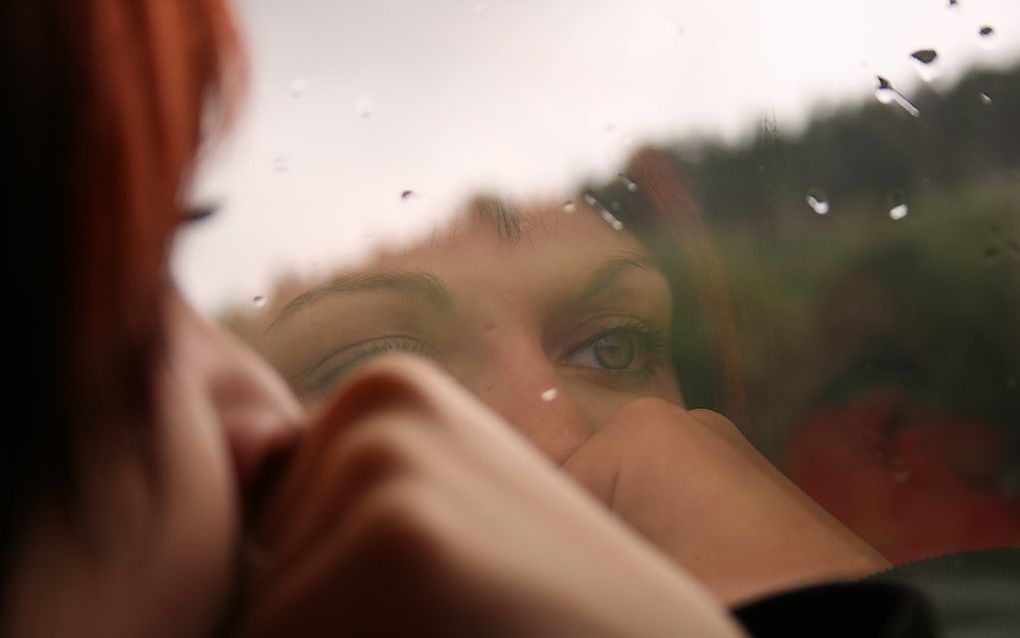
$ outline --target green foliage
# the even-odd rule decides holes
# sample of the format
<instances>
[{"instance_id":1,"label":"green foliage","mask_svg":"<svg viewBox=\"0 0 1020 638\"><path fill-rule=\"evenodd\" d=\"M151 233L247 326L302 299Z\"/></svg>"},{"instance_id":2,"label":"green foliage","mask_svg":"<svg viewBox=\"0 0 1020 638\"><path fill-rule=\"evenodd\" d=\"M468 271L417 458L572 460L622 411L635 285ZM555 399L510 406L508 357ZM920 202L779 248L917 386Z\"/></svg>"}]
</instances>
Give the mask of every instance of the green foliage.
<instances>
[{"instance_id":1,"label":"green foliage","mask_svg":"<svg viewBox=\"0 0 1020 638\"><path fill-rule=\"evenodd\" d=\"M814 408L849 401L879 387L895 389L943 414L992 422L1020 432L1020 158L1020 70L1004 72L974 71L943 96L929 90L910 98L921 111L916 119L897 107L873 102L819 116L798 136L787 138L768 126L758 138L735 148L712 143L678 144L672 154L701 206L741 315L739 337L748 396L748 431L766 449L778 450L789 428ZM818 188L826 194L830 209L824 216L814 212L804 197ZM679 350L697 353L700 346L679 332ZM902 220L891 219L889 208L904 202L910 211Z\"/></svg>"}]
</instances>

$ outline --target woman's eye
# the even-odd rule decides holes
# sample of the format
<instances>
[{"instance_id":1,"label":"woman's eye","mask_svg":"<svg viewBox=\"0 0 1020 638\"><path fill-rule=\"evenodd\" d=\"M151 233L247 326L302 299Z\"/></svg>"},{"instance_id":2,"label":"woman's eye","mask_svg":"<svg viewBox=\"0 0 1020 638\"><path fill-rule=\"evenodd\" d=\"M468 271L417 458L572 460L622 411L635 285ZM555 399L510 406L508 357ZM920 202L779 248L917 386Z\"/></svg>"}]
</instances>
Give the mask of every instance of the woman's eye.
<instances>
[{"instance_id":1,"label":"woman's eye","mask_svg":"<svg viewBox=\"0 0 1020 638\"><path fill-rule=\"evenodd\" d=\"M595 359L602 367L613 370L622 370L628 368L633 361L638 349L634 335L616 332L605 334L593 342L590 346Z\"/></svg>"},{"instance_id":2,"label":"woman's eye","mask_svg":"<svg viewBox=\"0 0 1020 638\"><path fill-rule=\"evenodd\" d=\"M433 349L419 339L405 336L393 336L367 340L341 349L331 355L306 376L304 381L297 382L298 394L320 393L326 391L337 381L359 365L376 356L388 353L404 353L431 359L435 358Z\"/></svg>"},{"instance_id":3,"label":"woman's eye","mask_svg":"<svg viewBox=\"0 0 1020 638\"><path fill-rule=\"evenodd\" d=\"M668 345L660 332L641 325L626 325L613 328L602 332L568 353L564 360L567 365L610 373L650 373L653 366L664 360Z\"/></svg>"}]
</instances>

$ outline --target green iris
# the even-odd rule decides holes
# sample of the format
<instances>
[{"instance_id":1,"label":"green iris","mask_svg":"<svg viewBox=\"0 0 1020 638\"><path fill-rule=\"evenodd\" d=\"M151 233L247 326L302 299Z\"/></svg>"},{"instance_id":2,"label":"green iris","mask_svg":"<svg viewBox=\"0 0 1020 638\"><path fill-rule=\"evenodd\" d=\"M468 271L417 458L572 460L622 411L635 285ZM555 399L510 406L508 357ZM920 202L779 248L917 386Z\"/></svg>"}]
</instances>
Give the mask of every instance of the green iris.
<instances>
[{"instance_id":1,"label":"green iris","mask_svg":"<svg viewBox=\"0 0 1020 638\"><path fill-rule=\"evenodd\" d=\"M592 345L594 355L599 364L609 370L623 370L628 368L634 361L636 350L634 339L629 335L619 332L609 332L596 340Z\"/></svg>"}]
</instances>

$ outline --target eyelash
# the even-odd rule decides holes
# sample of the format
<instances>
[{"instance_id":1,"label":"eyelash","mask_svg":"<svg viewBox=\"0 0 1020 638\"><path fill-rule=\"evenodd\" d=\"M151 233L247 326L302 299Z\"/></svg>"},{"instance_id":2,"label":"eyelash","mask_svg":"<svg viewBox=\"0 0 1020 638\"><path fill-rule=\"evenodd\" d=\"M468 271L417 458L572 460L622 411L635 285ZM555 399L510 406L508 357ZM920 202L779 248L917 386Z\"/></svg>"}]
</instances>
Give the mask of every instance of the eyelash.
<instances>
[{"instance_id":1,"label":"eyelash","mask_svg":"<svg viewBox=\"0 0 1020 638\"><path fill-rule=\"evenodd\" d=\"M190 226L216 216L221 206L220 202L203 202L190 205L183 210L178 223L180 227Z\"/></svg>"},{"instance_id":2,"label":"eyelash","mask_svg":"<svg viewBox=\"0 0 1020 638\"><path fill-rule=\"evenodd\" d=\"M338 365L331 366L325 374L319 375L305 384L306 390L314 393L323 392L329 389L335 381L342 377L358 364L379 354L397 352L404 353L431 359L435 358L435 354L429 346L415 338L401 335L375 339L348 347L340 352L353 352L344 362Z\"/></svg>"},{"instance_id":3,"label":"eyelash","mask_svg":"<svg viewBox=\"0 0 1020 638\"><path fill-rule=\"evenodd\" d=\"M565 364L611 379L625 378L640 383L648 381L654 373L656 367L666 362L671 348L671 341L667 330L650 326L642 321L633 319L600 331L576 347L568 351L564 358L568 358L594 345L608 336L623 334L635 338L638 351L634 358L644 358L643 364L637 369L623 369L601 368L571 364Z\"/></svg>"},{"instance_id":4,"label":"eyelash","mask_svg":"<svg viewBox=\"0 0 1020 638\"><path fill-rule=\"evenodd\" d=\"M641 321L632 319L600 331L566 353L565 360L593 346L601 340L612 335L625 335L634 339L636 348L635 358L643 362L638 369L616 369L573 364L564 361L565 365L614 381L626 380L635 383L643 383L649 381L656 368L667 360L671 345L668 333L665 329L652 327ZM358 364L379 354L399 352L431 359L436 359L435 352L426 344L416 338L400 335L375 339L345 348L342 352L353 352L341 364L330 367L326 373L314 377L303 385L306 392L323 393Z\"/></svg>"}]
</instances>

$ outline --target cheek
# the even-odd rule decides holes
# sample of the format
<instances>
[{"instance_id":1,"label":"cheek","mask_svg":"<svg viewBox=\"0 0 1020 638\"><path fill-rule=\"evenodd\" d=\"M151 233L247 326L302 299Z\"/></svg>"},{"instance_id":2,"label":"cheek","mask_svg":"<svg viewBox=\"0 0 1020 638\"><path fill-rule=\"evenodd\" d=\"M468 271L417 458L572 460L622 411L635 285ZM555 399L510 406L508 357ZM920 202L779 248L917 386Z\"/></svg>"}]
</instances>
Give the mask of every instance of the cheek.
<instances>
[{"instance_id":1,"label":"cheek","mask_svg":"<svg viewBox=\"0 0 1020 638\"><path fill-rule=\"evenodd\" d=\"M160 533L162 540L152 563L162 578L166 608L175 610L175 623L191 625L197 631L207 631L217 621L230 589L239 529L239 517L233 469L215 413L200 402L184 403L178 415L165 429L162 444L163 516Z\"/></svg>"},{"instance_id":2,"label":"cheek","mask_svg":"<svg viewBox=\"0 0 1020 638\"><path fill-rule=\"evenodd\" d=\"M625 390L613 389L585 379L572 379L565 382L569 397L576 405L578 410L596 431L610 420L621 407L634 400L647 397L659 398L674 404L684 407L682 395L672 373L662 373L643 387Z\"/></svg>"}]
</instances>

